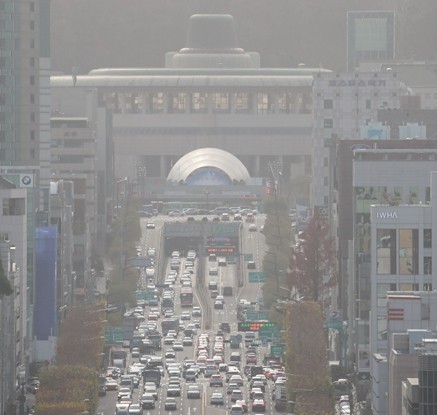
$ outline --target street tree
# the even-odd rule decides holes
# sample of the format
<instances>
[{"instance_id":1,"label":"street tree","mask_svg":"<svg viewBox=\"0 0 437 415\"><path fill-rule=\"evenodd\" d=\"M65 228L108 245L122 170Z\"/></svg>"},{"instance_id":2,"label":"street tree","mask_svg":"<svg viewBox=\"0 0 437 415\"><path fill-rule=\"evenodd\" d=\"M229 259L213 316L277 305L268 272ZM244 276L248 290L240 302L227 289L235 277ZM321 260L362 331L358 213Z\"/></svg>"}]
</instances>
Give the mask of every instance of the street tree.
<instances>
[{"instance_id":1,"label":"street tree","mask_svg":"<svg viewBox=\"0 0 437 415\"><path fill-rule=\"evenodd\" d=\"M334 285L336 280L336 252L334 239L330 234L330 229L326 220L316 212L310 220L304 233L304 237L298 244L291 254L288 275L288 285L289 289L301 296L314 301L323 303L325 298L325 291Z\"/></svg>"},{"instance_id":2,"label":"street tree","mask_svg":"<svg viewBox=\"0 0 437 415\"><path fill-rule=\"evenodd\" d=\"M322 309L319 303L311 301L301 301L296 303L291 302L284 304L285 320L286 364L288 395L291 401L295 402L294 409L296 414L333 414L334 405L326 347L327 342L323 325Z\"/></svg>"},{"instance_id":3,"label":"street tree","mask_svg":"<svg viewBox=\"0 0 437 415\"><path fill-rule=\"evenodd\" d=\"M286 276L289 260L291 242L293 238L291 220L288 214L288 207L285 199L279 196L275 195L276 196L267 198L265 202L266 218L264 226L261 232L265 235L267 250L263 259L262 268L267 276L265 284L263 286L263 291L264 303L269 307L280 295L280 287L286 283Z\"/></svg>"}]
</instances>

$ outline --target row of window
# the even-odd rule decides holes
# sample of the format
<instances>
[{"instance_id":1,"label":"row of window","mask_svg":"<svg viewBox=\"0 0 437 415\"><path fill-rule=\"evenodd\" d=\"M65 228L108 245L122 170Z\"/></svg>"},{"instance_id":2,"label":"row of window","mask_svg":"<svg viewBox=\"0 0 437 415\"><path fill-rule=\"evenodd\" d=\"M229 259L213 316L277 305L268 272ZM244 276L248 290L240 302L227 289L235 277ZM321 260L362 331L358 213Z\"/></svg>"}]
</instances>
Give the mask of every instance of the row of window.
<instances>
[{"instance_id":1,"label":"row of window","mask_svg":"<svg viewBox=\"0 0 437 415\"><path fill-rule=\"evenodd\" d=\"M419 229L377 229L377 244L376 248L377 260L377 274L384 275L415 275L419 274L428 275L432 274L432 258L429 254L422 257L422 270L419 269ZM424 249L432 248L432 229L423 229L422 240L421 245Z\"/></svg>"},{"instance_id":2,"label":"row of window","mask_svg":"<svg viewBox=\"0 0 437 415\"><path fill-rule=\"evenodd\" d=\"M150 93L112 93L102 94L100 101L112 112L133 113L139 112L154 113L205 113L209 112L224 113L308 113L312 112L312 102L310 94L301 92L276 94L262 93L248 93L244 92L238 93L216 92L218 93L198 92L189 93L185 92L166 93L162 92L154 92Z\"/></svg>"}]
</instances>

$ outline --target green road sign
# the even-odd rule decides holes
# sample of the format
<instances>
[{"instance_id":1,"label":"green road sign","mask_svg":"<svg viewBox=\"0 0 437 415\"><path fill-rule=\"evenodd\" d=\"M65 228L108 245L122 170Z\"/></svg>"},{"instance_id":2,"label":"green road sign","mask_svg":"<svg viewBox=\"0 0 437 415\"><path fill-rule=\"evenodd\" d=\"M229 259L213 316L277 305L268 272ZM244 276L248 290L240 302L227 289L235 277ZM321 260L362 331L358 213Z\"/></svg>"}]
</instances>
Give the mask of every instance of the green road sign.
<instances>
[{"instance_id":1,"label":"green road sign","mask_svg":"<svg viewBox=\"0 0 437 415\"><path fill-rule=\"evenodd\" d=\"M266 325L262 327L260 327L259 332L259 338L262 339L271 339L279 337L277 336L279 332L279 327L275 324L271 325Z\"/></svg>"},{"instance_id":2,"label":"green road sign","mask_svg":"<svg viewBox=\"0 0 437 415\"><path fill-rule=\"evenodd\" d=\"M253 254L244 254L244 261L252 261L253 259Z\"/></svg>"},{"instance_id":3,"label":"green road sign","mask_svg":"<svg viewBox=\"0 0 437 415\"><path fill-rule=\"evenodd\" d=\"M281 356L284 355L285 349L285 345L277 345L275 346L271 346L270 351L271 355L277 356Z\"/></svg>"},{"instance_id":4,"label":"green road sign","mask_svg":"<svg viewBox=\"0 0 437 415\"><path fill-rule=\"evenodd\" d=\"M268 320L269 318L269 311L267 310L265 311L249 311L246 313L247 319L248 320L257 321Z\"/></svg>"},{"instance_id":5,"label":"green road sign","mask_svg":"<svg viewBox=\"0 0 437 415\"><path fill-rule=\"evenodd\" d=\"M105 341L109 343L113 343L118 341L122 341L124 338L124 330L120 327L121 328L117 327L111 329L111 328L106 330L105 333Z\"/></svg>"},{"instance_id":6,"label":"green road sign","mask_svg":"<svg viewBox=\"0 0 437 415\"><path fill-rule=\"evenodd\" d=\"M266 280L266 273L264 272L249 272L249 282L252 283L256 283L265 282Z\"/></svg>"}]
</instances>

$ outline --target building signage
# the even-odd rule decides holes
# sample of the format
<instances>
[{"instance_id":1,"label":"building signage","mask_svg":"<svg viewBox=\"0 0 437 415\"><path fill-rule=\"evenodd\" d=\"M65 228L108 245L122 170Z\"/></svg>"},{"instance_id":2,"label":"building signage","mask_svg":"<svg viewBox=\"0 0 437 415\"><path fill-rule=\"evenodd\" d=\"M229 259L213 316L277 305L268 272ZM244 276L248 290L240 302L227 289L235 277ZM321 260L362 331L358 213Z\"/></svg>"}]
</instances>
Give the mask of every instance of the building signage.
<instances>
[{"instance_id":1,"label":"building signage","mask_svg":"<svg viewBox=\"0 0 437 415\"><path fill-rule=\"evenodd\" d=\"M385 87L386 85L386 80L380 79L370 79L366 81L364 80L354 79L346 80L342 80L332 79L334 80L329 80L328 86L331 87L364 87L368 86L377 87Z\"/></svg>"},{"instance_id":2,"label":"building signage","mask_svg":"<svg viewBox=\"0 0 437 415\"><path fill-rule=\"evenodd\" d=\"M376 212L376 218L379 219L398 219L398 213L395 211L382 211L380 212Z\"/></svg>"},{"instance_id":3,"label":"building signage","mask_svg":"<svg viewBox=\"0 0 437 415\"><path fill-rule=\"evenodd\" d=\"M267 329L268 331L272 331L276 329L277 327L276 323L272 322L239 322L238 325L238 331L241 332L257 332L263 329Z\"/></svg>"},{"instance_id":4,"label":"building signage","mask_svg":"<svg viewBox=\"0 0 437 415\"><path fill-rule=\"evenodd\" d=\"M213 253L226 254L231 254L236 252L236 247L234 246L228 246L222 247L216 246L214 247L208 247L206 248L206 252L209 254Z\"/></svg>"}]
</instances>

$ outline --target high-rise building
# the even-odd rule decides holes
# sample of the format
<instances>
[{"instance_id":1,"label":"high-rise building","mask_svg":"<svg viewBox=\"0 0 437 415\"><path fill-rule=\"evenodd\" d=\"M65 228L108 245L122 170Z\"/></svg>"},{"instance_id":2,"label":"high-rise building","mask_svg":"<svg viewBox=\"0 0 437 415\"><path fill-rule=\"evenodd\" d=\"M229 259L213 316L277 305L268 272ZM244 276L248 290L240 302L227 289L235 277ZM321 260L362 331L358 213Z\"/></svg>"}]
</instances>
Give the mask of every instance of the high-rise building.
<instances>
[{"instance_id":1,"label":"high-rise building","mask_svg":"<svg viewBox=\"0 0 437 415\"><path fill-rule=\"evenodd\" d=\"M351 72L356 70L362 61L370 61L394 59L395 51L395 15L393 11L351 11L347 13L347 70Z\"/></svg>"}]
</instances>

